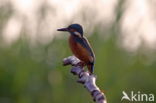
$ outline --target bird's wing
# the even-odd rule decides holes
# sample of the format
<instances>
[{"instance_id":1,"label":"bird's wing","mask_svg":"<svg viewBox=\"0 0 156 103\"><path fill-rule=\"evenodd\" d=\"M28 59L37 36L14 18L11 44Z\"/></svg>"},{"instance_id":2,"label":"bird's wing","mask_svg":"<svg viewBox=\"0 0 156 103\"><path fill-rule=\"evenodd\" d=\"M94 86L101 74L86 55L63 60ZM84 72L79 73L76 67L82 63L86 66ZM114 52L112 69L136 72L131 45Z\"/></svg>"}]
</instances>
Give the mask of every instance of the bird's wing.
<instances>
[{"instance_id":1,"label":"bird's wing","mask_svg":"<svg viewBox=\"0 0 156 103\"><path fill-rule=\"evenodd\" d=\"M76 40L79 44L85 48L86 48L90 55L90 56L94 57L94 55L93 50L92 50L90 45L88 41L85 37L81 38L77 37Z\"/></svg>"}]
</instances>

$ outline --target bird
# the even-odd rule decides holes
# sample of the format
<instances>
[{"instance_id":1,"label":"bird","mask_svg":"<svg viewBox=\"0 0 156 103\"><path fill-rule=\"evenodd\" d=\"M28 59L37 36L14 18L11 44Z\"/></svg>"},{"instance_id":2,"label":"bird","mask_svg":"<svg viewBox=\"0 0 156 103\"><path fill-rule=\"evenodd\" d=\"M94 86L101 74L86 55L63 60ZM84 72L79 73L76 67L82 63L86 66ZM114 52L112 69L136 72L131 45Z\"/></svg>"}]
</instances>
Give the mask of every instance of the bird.
<instances>
[{"instance_id":1,"label":"bird","mask_svg":"<svg viewBox=\"0 0 156 103\"><path fill-rule=\"evenodd\" d=\"M68 32L70 34L69 38L68 42L69 40L69 46L72 52L81 62L80 64L84 65L82 66L87 66L89 73L89 74L93 74L94 72L94 71L95 55L93 50L90 44L85 36L84 37L83 31L83 27L79 24L72 24L68 26L69 27L57 29L57 31L61 31Z\"/></svg>"}]
</instances>

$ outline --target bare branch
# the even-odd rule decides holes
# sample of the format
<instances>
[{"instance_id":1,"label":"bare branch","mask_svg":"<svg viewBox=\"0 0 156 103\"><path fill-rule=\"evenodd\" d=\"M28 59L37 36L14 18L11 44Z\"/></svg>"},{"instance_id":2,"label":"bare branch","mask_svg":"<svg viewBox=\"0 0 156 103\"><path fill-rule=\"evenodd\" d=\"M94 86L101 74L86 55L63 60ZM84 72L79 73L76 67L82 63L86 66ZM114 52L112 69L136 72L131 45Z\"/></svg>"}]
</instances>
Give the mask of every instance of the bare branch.
<instances>
[{"instance_id":1,"label":"bare branch","mask_svg":"<svg viewBox=\"0 0 156 103\"><path fill-rule=\"evenodd\" d=\"M89 72L85 71L84 72L83 66L82 68L79 64L81 61L77 58L74 56L70 56L66 58L64 58L63 63L63 65L72 65L71 73L78 76L79 80L76 82L83 84L86 89L87 87L87 89L91 94L93 98L93 100L97 103L107 103L106 98L103 92L102 93L96 84L96 76L94 75L89 75Z\"/></svg>"}]
</instances>

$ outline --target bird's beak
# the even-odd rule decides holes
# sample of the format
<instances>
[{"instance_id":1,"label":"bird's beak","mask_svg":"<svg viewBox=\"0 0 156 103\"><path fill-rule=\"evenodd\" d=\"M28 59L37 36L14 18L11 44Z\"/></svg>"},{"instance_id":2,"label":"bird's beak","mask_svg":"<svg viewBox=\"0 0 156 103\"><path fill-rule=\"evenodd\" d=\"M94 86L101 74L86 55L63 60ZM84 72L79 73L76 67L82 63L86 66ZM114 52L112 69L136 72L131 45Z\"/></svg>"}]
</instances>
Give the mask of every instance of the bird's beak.
<instances>
[{"instance_id":1,"label":"bird's beak","mask_svg":"<svg viewBox=\"0 0 156 103\"><path fill-rule=\"evenodd\" d=\"M68 31L68 28L60 28L62 29L57 29L57 31Z\"/></svg>"}]
</instances>

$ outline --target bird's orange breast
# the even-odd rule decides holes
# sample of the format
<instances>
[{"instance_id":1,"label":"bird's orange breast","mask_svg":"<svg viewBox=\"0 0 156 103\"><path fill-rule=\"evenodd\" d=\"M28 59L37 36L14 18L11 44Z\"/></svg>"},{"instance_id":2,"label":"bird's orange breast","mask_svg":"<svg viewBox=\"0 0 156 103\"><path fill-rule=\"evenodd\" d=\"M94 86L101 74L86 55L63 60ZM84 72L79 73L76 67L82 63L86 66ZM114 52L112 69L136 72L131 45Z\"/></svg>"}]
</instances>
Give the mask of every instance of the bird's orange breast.
<instances>
[{"instance_id":1,"label":"bird's orange breast","mask_svg":"<svg viewBox=\"0 0 156 103\"><path fill-rule=\"evenodd\" d=\"M73 36L70 36L69 41L69 43L71 50L72 51L74 55L82 61L86 63L91 62L93 62L93 58L90 54L88 50L82 46L82 45L75 41Z\"/></svg>"}]
</instances>

